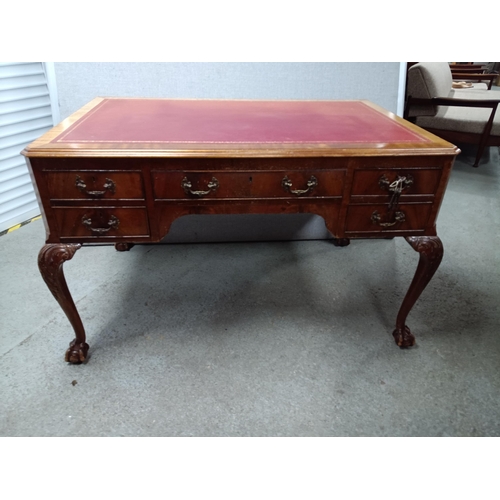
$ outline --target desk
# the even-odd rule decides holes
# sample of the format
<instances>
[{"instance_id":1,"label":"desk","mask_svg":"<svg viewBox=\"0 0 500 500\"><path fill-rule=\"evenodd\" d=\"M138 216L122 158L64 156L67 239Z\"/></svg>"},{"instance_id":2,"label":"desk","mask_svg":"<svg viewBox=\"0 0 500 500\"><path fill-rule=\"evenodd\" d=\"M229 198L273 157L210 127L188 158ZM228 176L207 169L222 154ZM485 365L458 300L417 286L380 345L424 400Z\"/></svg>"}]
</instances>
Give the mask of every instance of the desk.
<instances>
[{"instance_id":1,"label":"desk","mask_svg":"<svg viewBox=\"0 0 500 500\"><path fill-rule=\"evenodd\" d=\"M46 243L40 251L38 262L42 277L67 316L75 332L75 337L66 353L66 361L79 364L86 359L88 348L84 328L64 278L63 265L83 245L91 243L110 243L119 251L129 250L133 244L159 242L167 233L174 219L189 214L244 214L309 213L321 215L337 246L347 246L351 238L378 238L403 237L421 255L415 276L401 305L393 335L398 346L405 348L414 345L415 339L405 322L409 312L440 264L443 249L435 224L454 160L459 151L456 147L367 101L298 101L186 100L116 98L97 98L23 150L34 182L46 229Z\"/></svg>"}]
</instances>

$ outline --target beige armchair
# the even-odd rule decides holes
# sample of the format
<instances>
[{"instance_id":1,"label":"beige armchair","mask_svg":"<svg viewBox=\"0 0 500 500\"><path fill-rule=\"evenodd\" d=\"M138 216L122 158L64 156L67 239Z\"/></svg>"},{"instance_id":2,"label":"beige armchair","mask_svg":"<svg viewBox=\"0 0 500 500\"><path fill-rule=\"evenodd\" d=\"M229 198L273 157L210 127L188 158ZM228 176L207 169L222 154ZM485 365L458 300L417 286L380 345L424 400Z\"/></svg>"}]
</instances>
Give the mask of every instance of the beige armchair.
<instances>
[{"instance_id":1,"label":"beige armchair","mask_svg":"<svg viewBox=\"0 0 500 500\"><path fill-rule=\"evenodd\" d=\"M485 148L491 146L500 146L500 115L495 113L500 102L500 92L494 90L464 89L452 89L453 77L448 63L420 62L410 67L407 76L407 96L404 116L419 126L451 142L457 142L477 144L478 148L477 155L473 166L477 168Z\"/></svg>"}]
</instances>

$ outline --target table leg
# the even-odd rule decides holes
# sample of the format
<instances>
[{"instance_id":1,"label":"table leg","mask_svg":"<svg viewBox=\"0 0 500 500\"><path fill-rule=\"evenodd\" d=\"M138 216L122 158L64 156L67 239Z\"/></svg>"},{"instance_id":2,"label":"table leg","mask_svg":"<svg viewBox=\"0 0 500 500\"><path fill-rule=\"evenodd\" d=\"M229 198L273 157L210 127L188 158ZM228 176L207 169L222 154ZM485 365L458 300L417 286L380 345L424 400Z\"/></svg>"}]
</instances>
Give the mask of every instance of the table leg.
<instances>
[{"instance_id":1,"label":"table leg","mask_svg":"<svg viewBox=\"0 0 500 500\"><path fill-rule=\"evenodd\" d=\"M86 358L89 347L85 340L86 340L84 328L67 285L63 271L63 266L64 262L71 259L75 253L81 246L80 244L47 244L40 251L38 258L38 265L42 276L49 289L63 310L70 322L75 332L76 337L70 344L70 346L65 355L65 361L75 364L82 363Z\"/></svg>"},{"instance_id":2,"label":"table leg","mask_svg":"<svg viewBox=\"0 0 500 500\"><path fill-rule=\"evenodd\" d=\"M396 322L396 328L393 333L396 342L399 347L403 348L412 347L415 343L415 338L408 327L405 323L407 316L417 300L435 273L440 264L443 254L443 246L439 237L435 236L414 236L405 238L415 251L419 252L420 257L417 269L413 279L399 311Z\"/></svg>"},{"instance_id":3,"label":"table leg","mask_svg":"<svg viewBox=\"0 0 500 500\"><path fill-rule=\"evenodd\" d=\"M350 239L346 238L333 238L333 242L334 246L341 247L348 246L350 243Z\"/></svg>"},{"instance_id":4,"label":"table leg","mask_svg":"<svg viewBox=\"0 0 500 500\"><path fill-rule=\"evenodd\" d=\"M131 249L134 245L134 243L120 242L119 243L115 243L115 249L122 252L125 251L130 251Z\"/></svg>"}]
</instances>

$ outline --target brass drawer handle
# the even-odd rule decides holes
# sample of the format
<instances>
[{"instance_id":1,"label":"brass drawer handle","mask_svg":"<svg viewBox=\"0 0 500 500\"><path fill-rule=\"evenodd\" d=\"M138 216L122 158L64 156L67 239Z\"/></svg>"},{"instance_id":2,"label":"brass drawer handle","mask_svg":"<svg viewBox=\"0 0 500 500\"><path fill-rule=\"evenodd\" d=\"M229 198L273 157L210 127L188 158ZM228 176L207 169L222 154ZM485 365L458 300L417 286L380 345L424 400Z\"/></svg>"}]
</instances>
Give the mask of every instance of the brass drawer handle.
<instances>
[{"instance_id":1,"label":"brass drawer handle","mask_svg":"<svg viewBox=\"0 0 500 500\"><path fill-rule=\"evenodd\" d=\"M292 182L286 175L283 179L281 184L285 191L289 192L295 195L302 195L312 191L318 184L316 177L312 176L307 183L307 188L302 190L298 189L294 190L290 188L292 188Z\"/></svg>"},{"instance_id":2,"label":"brass drawer handle","mask_svg":"<svg viewBox=\"0 0 500 500\"><path fill-rule=\"evenodd\" d=\"M200 190L192 190L192 183L185 177L181 182L181 186L186 194L190 194L195 196L199 196L199 197L207 195L211 192L215 192L218 188L219 184L218 180L214 177L212 177L212 180L207 184L208 190L204 191Z\"/></svg>"},{"instance_id":3,"label":"brass drawer handle","mask_svg":"<svg viewBox=\"0 0 500 500\"><path fill-rule=\"evenodd\" d=\"M394 221L392 222L381 222L381 215L376 211L374 211L371 217L371 221L383 227L389 227L405 221L405 216L404 212L398 211L394 213Z\"/></svg>"},{"instance_id":4,"label":"brass drawer handle","mask_svg":"<svg viewBox=\"0 0 500 500\"><path fill-rule=\"evenodd\" d=\"M84 226L85 226L93 232L98 234L102 234L106 233L112 229L117 229L119 225L120 221L116 216L112 215L107 223L108 227L102 228L98 228L92 227L92 220L90 216L84 215L82 218L82 222Z\"/></svg>"},{"instance_id":5,"label":"brass drawer handle","mask_svg":"<svg viewBox=\"0 0 500 500\"><path fill-rule=\"evenodd\" d=\"M116 185L114 181L106 177L103 187L104 189L101 191L88 191L85 183L81 177L77 175L75 185L80 191L87 195L95 198L99 198L105 195L107 190L108 191L113 194L115 193Z\"/></svg>"}]
</instances>

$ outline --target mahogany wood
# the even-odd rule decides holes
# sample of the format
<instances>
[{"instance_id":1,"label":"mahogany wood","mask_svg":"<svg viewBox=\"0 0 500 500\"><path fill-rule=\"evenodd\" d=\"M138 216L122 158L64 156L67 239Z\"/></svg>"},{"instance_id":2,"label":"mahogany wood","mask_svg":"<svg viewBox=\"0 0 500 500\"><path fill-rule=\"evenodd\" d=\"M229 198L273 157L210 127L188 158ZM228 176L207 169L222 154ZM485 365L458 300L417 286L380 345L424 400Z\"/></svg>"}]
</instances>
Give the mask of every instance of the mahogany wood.
<instances>
[{"instance_id":1,"label":"mahogany wood","mask_svg":"<svg viewBox=\"0 0 500 500\"><path fill-rule=\"evenodd\" d=\"M419 252L420 256L417 270L399 311L396 321L396 329L392 332L398 346L402 348L412 347L415 343L415 338L405 323L408 315L413 306L435 273L443 257L443 246L439 237L435 236L424 236L416 237L415 236L405 238L415 251Z\"/></svg>"},{"instance_id":2,"label":"mahogany wood","mask_svg":"<svg viewBox=\"0 0 500 500\"><path fill-rule=\"evenodd\" d=\"M350 244L350 240L347 238L333 238L333 244L338 247L342 247L347 246Z\"/></svg>"},{"instance_id":3,"label":"mahogany wood","mask_svg":"<svg viewBox=\"0 0 500 500\"><path fill-rule=\"evenodd\" d=\"M119 243L115 243L115 249L122 252L125 251L130 251L131 249L134 245L133 243L123 242L117 242Z\"/></svg>"},{"instance_id":4,"label":"mahogany wood","mask_svg":"<svg viewBox=\"0 0 500 500\"><path fill-rule=\"evenodd\" d=\"M353 139L338 141L332 133L332 143L272 142L273 128L269 128L269 142L242 143L237 140L215 143L210 141L183 143L127 141L111 143L99 141L99 130L95 130L96 141L66 142L57 138L77 136L78 125L96 114L106 100L97 98L33 143L24 151L42 211L47 232L46 244L40 253L39 264L42 275L73 326L76 336L66 356L67 362L78 363L85 360L88 348L82 324L65 282L62 266L83 243L113 243L118 251L128 251L135 243L158 243L168 232L174 220L187 214L249 214L312 213L322 216L336 246L347 246L351 238L390 238L403 235L421 254L421 261L398 316L395 339L399 346L406 347L415 342L404 322L411 308L439 264L436 221L454 160L459 151L455 146L371 103L363 100L363 106L341 105L341 109L355 109L370 111L361 117L342 115L340 121L331 116L337 131ZM380 125L403 139L379 143L376 139ZM300 124L303 117L294 115L293 106L288 110L290 117ZM315 126L314 115L306 115L307 127ZM359 139L359 126L365 127L363 141ZM238 121L223 126L228 130L238 126ZM149 101L148 109L155 109Z\"/></svg>"},{"instance_id":5,"label":"mahogany wood","mask_svg":"<svg viewBox=\"0 0 500 500\"><path fill-rule=\"evenodd\" d=\"M387 189L379 183L384 176L390 184L400 176L411 177L413 180L411 186L404 190L401 195L401 200L406 198L410 199L416 195L434 195L439 183L442 172L440 168L428 169L424 169L408 168L404 170L400 168L392 168L394 169L360 170L355 172L352 190L351 189L352 196L362 195L377 196L382 196L386 198L388 193Z\"/></svg>"},{"instance_id":6,"label":"mahogany wood","mask_svg":"<svg viewBox=\"0 0 500 500\"><path fill-rule=\"evenodd\" d=\"M53 171L47 170L45 174L46 180L52 201L61 200L131 200L133 199L144 200L145 198L142 182L142 177L141 172L105 171L88 170L74 171Z\"/></svg>"},{"instance_id":7,"label":"mahogany wood","mask_svg":"<svg viewBox=\"0 0 500 500\"><path fill-rule=\"evenodd\" d=\"M79 237L83 239L95 239L104 240L112 238L149 238L148 216L146 208L138 207L114 207L87 206L83 207L54 207L54 212L62 239Z\"/></svg>"},{"instance_id":8,"label":"mahogany wood","mask_svg":"<svg viewBox=\"0 0 500 500\"><path fill-rule=\"evenodd\" d=\"M360 232L378 233L382 230L390 231L390 230L423 232L427 224L431 208L433 203L421 203L417 204L399 203L397 209L389 209L387 203L383 204L353 205L349 208L347 218L345 230L347 235L351 232L362 233ZM392 226L384 226L380 224L389 224L395 221L397 212L404 214L404 220ZM372 215L376 212L380 215L381 221L377 222Z\"/></svg>"},{"instance_id":9,"label":"mahogany wood","mask_svg":"<svg viewBox=\"0 0 500 500\"><path fill-rule=\"evenodd\" d=\"M169 199L174 200L193 198L182 187L183 178L192 183L194 190L205 190L212 178L218 179L218 187L206 195L195 196L200 199L227 198L293 198L297 196L304 196L309 198L342 196L345 170L337 170L263 171L256 170L244 171L225 171L211 170L210 172L182 171L153 171L153 187L156 201ZM295 190L301 190L307 186L307 182L313 177L317 179L317 185L302 195L295 195L283 187L283 181L285 177L289 179Z\"/></svg>"},{"instance_id":10,"label":"mahogany wood","mask_svg":"<svg viewBox=\"0 0 500 500\"><path fill-rule=\"evenodd\" d=\"M63 266L64 262L73 258L74 254L82 246L79 244L48 244L43 247L39 253L38 260L39 269L44 280L52 294L63 310L71 324L75 333L75 338L71 343L65 355L65 360L70 363L77 364L84 362L86 358L89 347L86 341L85 331L80 317L78 313L64 277Z\"/></svg>"}]
</instances>

